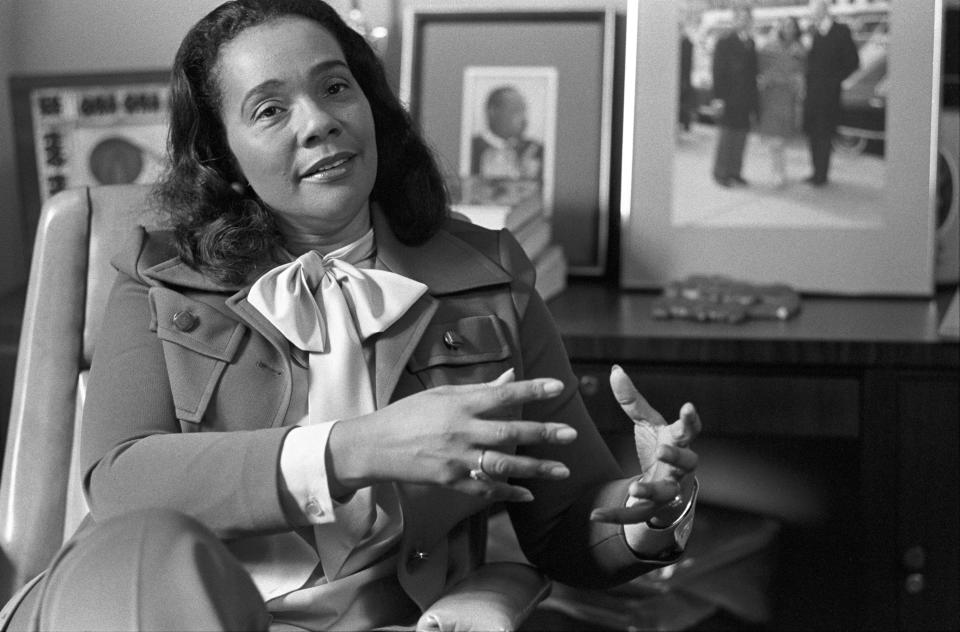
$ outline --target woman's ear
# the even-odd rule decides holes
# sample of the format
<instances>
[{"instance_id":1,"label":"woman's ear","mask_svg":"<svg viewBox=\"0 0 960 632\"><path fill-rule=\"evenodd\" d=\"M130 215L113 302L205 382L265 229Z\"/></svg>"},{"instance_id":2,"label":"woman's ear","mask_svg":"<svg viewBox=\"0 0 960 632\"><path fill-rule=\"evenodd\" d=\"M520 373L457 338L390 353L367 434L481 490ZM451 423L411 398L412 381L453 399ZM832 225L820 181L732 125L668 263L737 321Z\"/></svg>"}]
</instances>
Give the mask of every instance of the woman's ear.
<instances>
[{"instance_id":1,"label":"woman's ear","mask_svg":"<svg viewBox=\"0 0 960 632\"><path fill-rule=\"evenodd\" d=\"M243 173L237 160L232 154L226 159L228 171L226 178L230 183L230 188L236 193L241 196L245 196L250 190L249 184Z\"/></svg>"}]
</instances>

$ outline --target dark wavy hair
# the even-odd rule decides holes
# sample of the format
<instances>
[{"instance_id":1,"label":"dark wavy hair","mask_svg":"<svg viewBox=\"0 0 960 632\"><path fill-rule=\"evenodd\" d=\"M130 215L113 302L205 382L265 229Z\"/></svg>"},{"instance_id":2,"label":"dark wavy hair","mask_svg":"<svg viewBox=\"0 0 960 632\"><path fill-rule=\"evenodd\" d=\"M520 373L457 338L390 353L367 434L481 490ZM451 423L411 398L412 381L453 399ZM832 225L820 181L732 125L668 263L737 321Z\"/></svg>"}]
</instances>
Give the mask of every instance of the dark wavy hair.
<instances>
[{"instance_id":1,"label":"dark wavy hair","mask_svg":"<svg viewBox=\"0 0 960 632\"><path fill-rule=\"evenodd\" d=\"M220 49L244 30L282 17L299 16L315 21L338 41L350 69L370 104L374 121L378 154L377 175L370 199L379 204L398 240L411 246L425 241L437 231L449 214L447 189L431 151L415 129L408 114L389 86L382 64L362 36L346 25L334 9L320 0L233 0L216 8L197 23L184 38L176 55L171 78L168 148L169 167L154 191L155 200L167 215L180 256L185 262L224 283L239 283L283 243L272 213L250 188L236 185L244 181L227 143L226 133L221 116L221 92L217 70Z\"/></svg>"}]
</instances>

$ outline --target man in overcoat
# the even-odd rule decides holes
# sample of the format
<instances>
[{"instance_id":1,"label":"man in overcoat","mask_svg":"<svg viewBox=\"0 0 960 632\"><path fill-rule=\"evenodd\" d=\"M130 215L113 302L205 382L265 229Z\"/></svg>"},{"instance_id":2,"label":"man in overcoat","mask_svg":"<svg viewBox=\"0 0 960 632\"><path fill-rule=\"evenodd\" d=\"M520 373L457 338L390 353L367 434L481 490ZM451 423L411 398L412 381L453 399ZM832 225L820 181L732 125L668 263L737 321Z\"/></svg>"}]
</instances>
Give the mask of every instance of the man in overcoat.
<instances>
[{"instance_id":1,"label":"man in overcoat","mask_svg":"<svg viewBox=\"0 0 960 632\"><path fill-rule=\"evenodd\" d=\"M743 156L750 126L758 111L757 58L754 41L751 37L752 13L748 6L740 5L734 9L734 23L730 32L717 41L712 62L714 100L720 106L718 138L712 176L719 185L727 187L748 184L742 176Z\"/></svg>"},{"instance_id":2,"label":"man in overcoat","mask_svg":"<svg viewBox=\"0 0 960 632\"><path fill-rule=\"evenodd\" d=\"M806 83L803 117L804 130L807 135L813 172L807 179L808 183L818 187L827 184L833 140L841 114L842 82L859 67L859 55L849 27L833 20L826 0L812 0L810 6L812 25L812 43L808 55L805 79Z\"/></svg>"}]
</instances>

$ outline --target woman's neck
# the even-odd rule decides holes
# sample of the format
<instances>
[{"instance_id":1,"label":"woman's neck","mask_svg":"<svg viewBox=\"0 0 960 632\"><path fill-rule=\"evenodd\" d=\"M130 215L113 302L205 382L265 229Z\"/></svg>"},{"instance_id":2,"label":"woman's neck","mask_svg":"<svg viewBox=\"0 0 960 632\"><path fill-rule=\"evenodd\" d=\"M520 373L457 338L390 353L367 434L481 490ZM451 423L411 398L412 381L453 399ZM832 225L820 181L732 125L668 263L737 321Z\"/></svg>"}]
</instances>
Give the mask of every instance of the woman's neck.
<instances>
[{"instance_id":1,"label":"woman's neck","mask_svg":"<svg viewBox=\"0 0 960 632\"><path fill-rule=\"evenodd\" d=\"M336 230L330 231L322 231L289 224L281 221L280 231L283 236L285 249L291 254L297 257L312 250L324 255L356 241L362 237L370 229L371 225L369 206L365 206L362 210L353 217L347 224Z\"/></svg>"}]
</instances>

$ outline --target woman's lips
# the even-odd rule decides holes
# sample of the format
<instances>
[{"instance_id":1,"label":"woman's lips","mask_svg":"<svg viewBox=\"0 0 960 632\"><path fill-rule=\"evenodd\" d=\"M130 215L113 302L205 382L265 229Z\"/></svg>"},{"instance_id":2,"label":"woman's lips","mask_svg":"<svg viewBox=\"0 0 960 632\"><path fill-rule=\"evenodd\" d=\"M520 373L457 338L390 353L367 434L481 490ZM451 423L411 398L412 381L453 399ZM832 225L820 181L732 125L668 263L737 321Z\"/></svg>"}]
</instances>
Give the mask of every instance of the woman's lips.
<instances>
[{"instance_id":1,"label":"woman's lips","mask_svg":"<svg viewBox=\"0 0 960 632\"><path fill-rule=\"evenodd\" d=\"M305 180L320 181L326 181L340 177L346 174L350 167L355 154L343 152L330 157L320 160L309 167L303 174L301 178Z\"/></svg>"}]
</instances>

